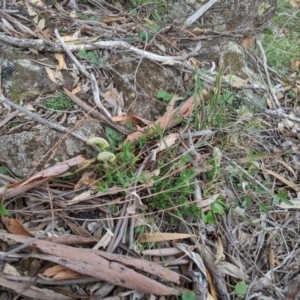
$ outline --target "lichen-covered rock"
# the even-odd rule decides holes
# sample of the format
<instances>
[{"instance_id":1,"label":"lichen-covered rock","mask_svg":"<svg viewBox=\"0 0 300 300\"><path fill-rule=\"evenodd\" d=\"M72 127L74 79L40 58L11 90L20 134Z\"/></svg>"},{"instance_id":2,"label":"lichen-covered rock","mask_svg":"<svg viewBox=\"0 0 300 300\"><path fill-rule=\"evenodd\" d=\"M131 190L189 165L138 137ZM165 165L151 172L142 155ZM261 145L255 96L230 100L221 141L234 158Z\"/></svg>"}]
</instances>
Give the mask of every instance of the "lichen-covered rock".
<instances>
[{"instance_id":1,"label":"lichen-covered rock","mask_svg":"<svg viewBox=\"0 0 300 300\"><path fill-rule=\"evenodd\" d=\"M86 146L84 142L77 139L69 135L65 137L65 134L46 128L39 131L26 131L1 137L0 142L0 165L4 165L8 169L16 175L21 176L27 176L32 173L42 170L41 169L49 167L73 157L79 154L90 155L95 151L91 148ZM89 119L84 122L76 132L83 134L87 137L94 135L99 136L103 135L102 128L99 122Z\"/></svg>"},{"instance_id":2,"label":"lichen-covered rock","mask_svg":"<svg viewBox=\"0 0 300 300\"><path fill-rule=\"evenodd\" d=\"M2 88L4 96L18 102L21 101L31 100L37 98L40 94L54 93L58 88L58 84L51 81L46 71L45 66L56 66L57 62L49 59L40 64L36 59L36 55L25 53L24 50L19 49L8 46L4 43L0 43L0 53L1 51L0 64L2 67ZM66 86L71 85L72 78L65 72L61 72L62 79L66 84Z\"/></svg>"},{"instance_id":3,"label":"lichen-covered rock","mask_svg":"<svg viewBox=\"0 0 300 300\"><path fill-rule=\"evenodd\" d=\"M119 89L123 92L126 113L135 115L150 120L154 120L165 112L166 103L164 103L156 98L156 95L159 90L163 90L170 93L176 93L180 95L184 94L184 84L179 72L175 70L168 69L148 60L136 58L129 54L123 53L125 54L112 55L109 62L122 77L118 76L114 76L114 81ZM134 93L135 88L139 94Z\"/></svg>"}]
</instances>

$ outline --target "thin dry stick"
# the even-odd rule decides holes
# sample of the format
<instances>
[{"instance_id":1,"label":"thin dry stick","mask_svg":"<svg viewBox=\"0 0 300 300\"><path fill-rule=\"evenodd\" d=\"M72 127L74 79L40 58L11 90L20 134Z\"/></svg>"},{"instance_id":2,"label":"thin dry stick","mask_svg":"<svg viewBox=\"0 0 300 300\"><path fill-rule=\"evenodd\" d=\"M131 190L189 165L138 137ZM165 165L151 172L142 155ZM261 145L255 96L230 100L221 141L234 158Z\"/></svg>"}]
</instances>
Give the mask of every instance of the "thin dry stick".
<instances>
[{"instance_id":1,"label":"thin dry stick","mask_svg":"<svg viewBox=\"0 0 300 300\"><path fill-rule=\"evenodd\" d=\"M294 122L300 123L300 118L298 118L292 115L288 115L285 113L281 111L275 111L267 109L263 109L264 113L275 116L282 118L285 118Z\"/></svg>"},{"instance_id":2,"label":"thin dry stick","mask_svg":"<svg viewBox=\"0 0 300 300\"><path fill-rule=\"evenodd\" d=\"M49 182L47 182L47 188L49 199L50 206L51 212L52 225L53 225L52 229L51 240L53 243L54 231L53 233L53 228L55 224L55 219L53 205L52 197L49 186Z\"/></svg>"},{"instance_id":3,"label":"thin dry stick","mask_svg":"<svg viewBox=\"0 0 300 300\"><path fill-rule=\"evenodd\" d=\"M126 215L127 210L128 202L125 202L123 205L122 209L120 213L120 218L119 218L116 226L114 231L115 233L109 244L107 248L107 252L113 252L115 249L114 245L119 243L121 240L122 236L118 236L119 232L124 219L128 219L128 217ZM117 237L118 237L118 241L117 242Z\"/></svg>"},{"instance_id":4,"label":"thin dry stick","mask_svg":"<svg viewBox=\"0 0 300 300\"><path fill-rule=\"evenodd\" d=\"M99 48L102 49L123 49L128 50L144 57L150 60L153 60L158 62L177 61L185 61L188 55L176 56L165 56L159 55L146 51L144 51L133 46L128 43L121 41L101 41L93 43L78 45L74 45L67 47L72 52L77 52L81 50L94 50ZM62 45L39 39L22 39L11 37L6 35L0 34L0 41L8 43L17 47L28 48L33 48L39 51L56 52L60 53L65 50ZM198 44L195 49L198 50Z\"/></svg>"},{"instance_id":5,"label":"thin dry stick","mask_svg":"<svg viewBox=\"0 0 300 300\"><path fill-rule=\"evenodd\" d=\"M34 278L30 276L20 276L6 275L2 274L1 276L3 276L7 279L12 281L23 282L32 282L45 285L52 285L59 286L63 285L80 284L95 282L99 282L99 278L89 277L77 278L61 280L55 280L36 277Z\"/></svg>"},{"instance_id":6,"label":"thin dry stick","mask_svg":"<svg viewBox=\"0 0 300 300\"><path fill-rule=\"evenodd\" d=\"M82 141L87 142L87 138L77 133L72 131L72 129L69 129L62 126L58 124L51 122L28 110L16 104L7 98L3 97L0 96L0 101L1 101L6 104L7 104L15 109L24 113L27 115L40 123L62 132L69 134ZM99 147L92 147L97 151L99 151Z\"/></svg>"},{"instance_id":7,"label":"thin dry stick","mask_svg":"<svg viewBox=\"0 0 300 300\"><path fill-rule=\"evenodd\" d=\"M111 120L102 115L99 111L95 110L96 107L92 107L87 104L81 100L75 95L71 93L68 89L64 88L64 91L68 97L85 111L89 114L103 122L107 125L112 127L122 133L127 135L128 134L130 132L123 127Z\"/></svg>"},{"instance_id":8,"label":"thin dry stick","mask_svg":"<svg viewBox=\"0 0 300 300\"><path fill-rule=\"evenodd\" d=\"M256 40L257 45L261 53L262 57L262 61L265 73L266 78L269 91L273 102L274 108L281 108L281 106L278 100L272 87L268 70L267 63L267 59L264 50L260 41L258 40Z\"/></svg>"},{"instance_id":9,"label":"thin dry stick","mask_svg":"<svg viewBox=\"0 0 300 300\"><path fill-rule=\"evenodd\" d=\"M271 192L263 185L257 180L241 167L236 163L229 158L225 156L224 157L240 170L245 174L254 182L259 185L262 189L272 196L273 196Z\"/></svg>"},{"instance_id":10,"label":"thin dry stick","mask_svg":"<svg viewBox=\"0 0 300 300\"><path fill-rule=\"evenodd\" d=\"M3 97L2 86L2 66L0 66L0 96Z\"/></svg>"},{"instance_id":11,"label":"thin dry stick","mask_svg":"<svg viewBox=\"0 0 300 300\"><path fill-rule=\"evenodd\" d=\"M191 25L200 17L212 6L219 0L210 0L209 2L203 5L191 16L185 21L184 26L189 26Z\"/></svg>"},{"instance_id":12,"label":"thin dry stick","mask_svg":"<svg viewBox=\"0 0 300 300\"><path fill-rule=\"evenodd\" d=\"M15 110L17 111L14 111L7 115L5 119L4 120L0 122L0 128L2 127L8 122L12 119L19 114L19 111ZM1 77L1 73L0 75Z\"/></svg>"},{"instance_id":13,"label":"thin dry stick","mask_svg":"<svg viewBox=\"0 0 300 300\"><path fill-rule=\"evenodd\" d=\"M131 216L131 221L129 235L129 243L128 241L129 248L131 248L133 244L133 239L135 224L135 217L133 216ZM148 162L152 159L153 155L153 152L151 152L144 160L143 162L139 168L136 172L136 176L139 177L144 169L145 166L147 162ZM131 196L134 198L133 192L136 192L137 182L136 180L133 184L133 190L131 190Z\"/></svg>"},{"instance_id":14,"label":"thin dry stick","mask_svg":"<svg viewBox=\"0 0 300 300\"><path fill-rule=\"evenodd\" d=\"M95 103L108 118L111 119L111 115L107 110L102 104L100 101L99 93L101 93L101 95L104 99L104 94L99 90L95 76L86 71L86 69L82 66L69 49L59 34L57 29L54 30L55 34L57 39L58 39L65 51L80 71L80 72L88 78L91 82L94 99Z\"/></svg>"},{"instance_id":15,"label":"thin dry stick","mask_svg":"<svg viewBox=\"0 0 300 300\"><path fill-rule=\"evenodd\" d=\"M25 243L17 247L10 251L0 255L0 260L2 260L9 255L14 254L30 245L35 241L42 237L44 235L48 232L53 228L55 224L49 224L45 230L41 233L36 236Z\"/></svg>"},{"instance_id":16,"label":"thin dry stick","mask_svg":"<svg viewBox=\"0 0 300 300\"><path fill-rule=\"evenodd\" d=\"M254 277L254 278L250 283L247 289L247 292L245 296L245 300L249 300L253 298L252 297L250 294L251 290L257 279L257 276Z\"/></svg>"}]
</instances>

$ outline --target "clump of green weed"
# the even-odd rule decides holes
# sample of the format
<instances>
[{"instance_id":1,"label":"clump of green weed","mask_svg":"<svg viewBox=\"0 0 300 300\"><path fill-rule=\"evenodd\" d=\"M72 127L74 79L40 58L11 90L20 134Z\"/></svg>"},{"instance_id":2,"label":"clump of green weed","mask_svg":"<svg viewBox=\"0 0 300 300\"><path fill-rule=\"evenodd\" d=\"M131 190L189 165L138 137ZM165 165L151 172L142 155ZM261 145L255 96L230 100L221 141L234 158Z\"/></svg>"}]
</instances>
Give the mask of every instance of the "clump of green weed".
<instances>
[{"instance_id":1,"label":"clump of green weed","mask_svg":"<svg viewBox=\"0 0 300 300\"><path fill-rule=\"evenodd\" d=\"M78 13L76 13L78 18L82 20L97 21L99 20L95 17L94 16L90 16L80 13L76 12Z\"/></svg>"},{"instance_id":2,"label":"clump of green weed","mask_svg":"<svg viewBox=\"0 0 300 300\"><path fill-rule=\"evenodd\" d=\"M10 212L2 205L0 203L0 216L10 216Z\"/></svg>"},{"instance_id":3,"label":"clump of green weed","mask_svg":"<svg viewBox=\"0 0 300 300\"><path fill-rule=\"evenodd\" d=\"M155 209L160 210L170 209L171 207L175 207L172 211L173 214L179 217L188 217L192 219L192 220L198 218L201 214L201 209L194 203L190 203L191 196L193 195L194 189L194 183L196 172L192 168L188 168L188 166L186 166L177 174L173 176L165 176L164 174L171 170L164 170L162 174L153 177L154 182L155 182L152 188L153 192L153 196L149 201L149 206ZM163 179L159 178L166 177Z\"/></svg>"},{"instance_id":4,"label":"clump of green weed","mask_svg":"<svg viewBox=\"0 0 300 300\"><path fill-rule=\"evenodd\" d=\"M120 1L125 5L129 5L129 12L134 15L142 13L146 18L152 21L159 22L164 22L168 21L167 10L168 12L168 1L160 0L156 1L150 0L132 0L128 1ZM156 26L159 24L155 24L150 22L147 27L151 27L155 32L157 28Z\"/></svg>"},{"instance_id":5,"label":"clump of green weed","mask_svg":"<svg viewBox=\"0 0 300 300\"><path fill-rule=\"evenodd\" d=\"M121 143L124 137L114 130L108 127L104 130L106 131L106 136L109 142L111 151L115 154L116 159L112 162L104 164L101 164L98 170L99 174L102 178L98 185L98 189L101 191L105 191L109 188L113 186L120 186L125 189L129 187L132 182L137 181L141 183L143 182L143 174L137 178L135 172L137 168L136 166L139 160L138 156L135 155L134 150L134 146L129 142L122 144Z\"/></svg>"},{"instance_id":6,"label":"clump of green weed","mask_svg":"<svg viewBox=\"0 0 300 300\"><path fill-rule=\"evenodd\" d=\"M100 57L97 57L97 56L95 52L96 51L92 51L80 50L77 54L79 57L85 59L94 64L99 65L104 65L105 63L104 59Z\"/></svg>"},{"instance_id":7,"label":"clump of green weed","mask_svg":"<svg viewBox=\"0 0 300 300\"><path fill-rule=\"evenodd\" d=\"M57 95L47 100L44 104L44 106L50 109L55 110L61 111L66 110L74 105L74 103L63 93L59 92Z\"/></svg>"},{"instance_id":8,"label":"clump of green weed","mask_svg":"<svg viewBox=\"0 0 300 300\"><path fill-rule=\"evenodd\" d=\"M163 101L168 102L173 98L174 94L169 93L164 90L159 90L156 95L156 96L158 99L162 99Z\"/></svg>"},{"instance_id":9,"label":"clump of green weed","mask_svg":"<svg viewBox=\"0 0 300 300\"><path fill-rule=\"evenodd\" d=\"M194 180L196 173L193 169L188 167L187 157L183 156L178 164L182 170L178 171L174 176L170 175L173 171L174 163L166 164L164 158L157 161L156 167L163 169L160 175L151 177L154 183L151 189L153 195L148 202L149 206L157 210L162 210L174 207L172 213L179 217L189 217L192 219L198 218L201 214L201 210L195 203L189 203L194 190ZM137 178L136 171L140 162L140 158L135 154L136 148L142 148L144 144L149 142L153 138L163 134L159 128L153 133L148 135L146 139L142 137L136 145L129 143L123 143L123 136L114 130L106 127L106 137L109 142L111 151L115 154L116 158L113 162L102 164L98 167L98 171L101 178L98 185L98 190L105 191L109 188L115 186L119 186L125 189L129 187L132 183L136 181L141 184L147 181L146 173L142 172Z\"/></svg>"},{"instance_id":10,"label":"clump of green weed","mask_svg":"<svg viewBox=\"0 0 300 300\"><path fill-rule=\"evenodd\" d=\"M263 45L269 62L271 66L275 68L280 74L285 75L289 69L291 65L291 60L300 60L299 43L299 28L300 10L292 7L290 1L283 0L278 2L277 9L277 13L272 21L272 25L268 28L263 36Z\"/></svg>"}]
</instances>

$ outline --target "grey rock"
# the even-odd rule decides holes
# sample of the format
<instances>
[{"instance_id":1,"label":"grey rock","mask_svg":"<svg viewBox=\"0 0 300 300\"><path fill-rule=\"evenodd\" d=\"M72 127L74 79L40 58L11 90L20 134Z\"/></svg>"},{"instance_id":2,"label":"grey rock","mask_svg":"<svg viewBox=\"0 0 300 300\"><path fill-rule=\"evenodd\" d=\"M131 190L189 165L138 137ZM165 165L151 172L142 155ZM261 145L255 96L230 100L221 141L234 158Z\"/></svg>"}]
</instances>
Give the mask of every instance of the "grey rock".
<instances>
[{"instance_id":1,"label":"grey rock","mask_svg":"<svg viewBox=\"0 0 300 300\"><path fill-rule=\"evenodd\" d=\"M154 120L165 112L166 103L157 99L156 95L159 90L162 90L180 95L184 94L184 83L180 72L173 69L163 67L153 62L146 60L141 60L128 54L124 53L116 55L112 55L109 62L121 76L117 76L113 74L114 81L123 93L126 113L134 115L150 120ZM133 91L138 90L138 95Z\"/></svg>"},{"instance_id":2,"label":"grey rock","mask_svg":"<svg viewBox=\"0 0 300 300\"><path fill-rule=\"evenodd\" d=\"M0 64L2 68L2 87L4 96L15 101L22 101L31 100L37 98L40 94L53 93L58 89L58 84L56 84L50 80L45 68L44 64L47 66L51 66L55 67L57 63L55 60L51 59L39 63L35 54L26 53L22 50L7 46L0 42ZM66 72L62 71L62 78L66 86L72 86L72 79Z\"/></svg>"},{"instance_id":3,"label":"grey rock","mask_svg":"<svg viewBox=\"0 0 300 300\"><path fill-rule=\"evenodd\" d=\"M27 176L66 160L77 155L82 154L90 157L94 151L93 149L85 145L85 143L69 135L66 135L59 132L46 128L39 131L26 131L1 137L0 142L0 163L16 175L21 176ZM88 119L75 131L87 137L94 136L102 136L103 132L100 123L92 119Z\"/></svg>"}]
</instances>

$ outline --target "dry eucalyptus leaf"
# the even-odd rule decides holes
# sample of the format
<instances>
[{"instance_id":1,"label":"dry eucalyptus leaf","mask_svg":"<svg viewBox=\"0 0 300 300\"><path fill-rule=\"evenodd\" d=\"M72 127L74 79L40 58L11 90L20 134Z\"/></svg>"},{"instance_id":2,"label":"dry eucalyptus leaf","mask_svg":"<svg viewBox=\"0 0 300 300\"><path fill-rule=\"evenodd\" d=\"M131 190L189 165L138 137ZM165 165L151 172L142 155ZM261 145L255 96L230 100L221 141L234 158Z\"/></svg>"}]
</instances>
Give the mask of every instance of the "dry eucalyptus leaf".
<instances>
[{"instance_id":1,"label":"dry eucalyptus leaf","mask_svg":"<svg viewBox=\"0 0 300 300\"><path fill-rule=\"evenodd\" d=\"M78 273L65 267L60 265L57 265L50 268L46 269L42 275L53 279L54 280L62 280L80 278L81 276L82 275Z\"/></svg>"},{"instance_id":2,"label":"dry eucalyptus leaf","mask_svg":"<svg viewBox=\"0 0 300 300\"><path fill-rule=\"evenodd\" d=\"M189 246L185 244L179 243L177 243L176 246L178 248L183 252L191 259L192 259L195 264L196 264L198 268L206 278L207 279L206 269L204 265L203 261L200 255L197 253L191 250Z\"/></svg>"},{"instance_id":3,"label":"dry eucalyptus leaf","mask_svg":"<svg viewBox=\"0 0 300 300\"><path fill-rule=\"evenodd\" d=\"M97 249L101 248L105 249L109 243L111 239L114 235L110 230L107 230L107 232L105 234L93 248L93 249Z\"/></svg>"},{"instance_id":4,"label":"dry eucalyptus leaf","mask_svg":"<svg viewBox=\"0 0 300 300\"><path fill-rule=\"evenodd\" d=\"M168 233L156 232L154 233L144 233L140 235L139 241L140 243L144 243L149 242L149 243L154 242L166 241L173 240L179 240L189 238L195 236L191 234L172 233Z\"/></svg>"},{"instance_id":5,"label":"dry eucalyptus leaf","mask_svg":"<svg viewBox=\"0 0 300 300\"><path fill-rule=\"evenodd\" d=\"M218 236L217 241L216 247L217 251L215 259L215 262L213 263L217 264L220 260L224 260L225 259L224 250L221 238L219 237L221 236Z\"/></svg>"},{"instance_id":6,"label":"dry eucalyptus leaf","mask_svg":"<svg viewBox=\"0 0 300 300\"><path fill-rule=\"evenodd\" d=\"M7 263L6 263L2 271L3 274L11 275L16 276L21 276L19 272L18 272L16 268L11 265Z\"/></svg>"},{"instance_id":7,"label":"dry eucalyptus leaf","mask_svg":"<svg viewBox=\"0 0 300 300\"><path fill-rule=\"evenodd\" d=\"M169 148L170 147L176 143L176 142L179 138L179 134L177 133L172 133L164 137L163 138L161 141L156 144L156 147L158 148L153 149L159 152Z\"/></svg>"},{"instance_id":8,"label":"dry eucalyptus leaf","mask_svg":"<svg viewBox=\"0 0 300 300\"><path fill-rule=\"evenodd\" d=\"M244 270L228 262L224 261L220 261L217 265L218 269L219 269L225 273L238 279L242 280L246 280L248 277Z\"/></svg>"},{"instance_id":9,"label":"dry eucalyptus leaf","mask_svg":"<svg viewBox=\"0 0 300 300\"><path fill-rule=\"evenodd\" d=\"M136 209L145 209L145 207L141 200L140 196L135 192L133 192L129 194L133 196L133 204L131 205L127 208L127 212L130 214L134 214L136 213Z\"/></svg>"}]
</instances>

